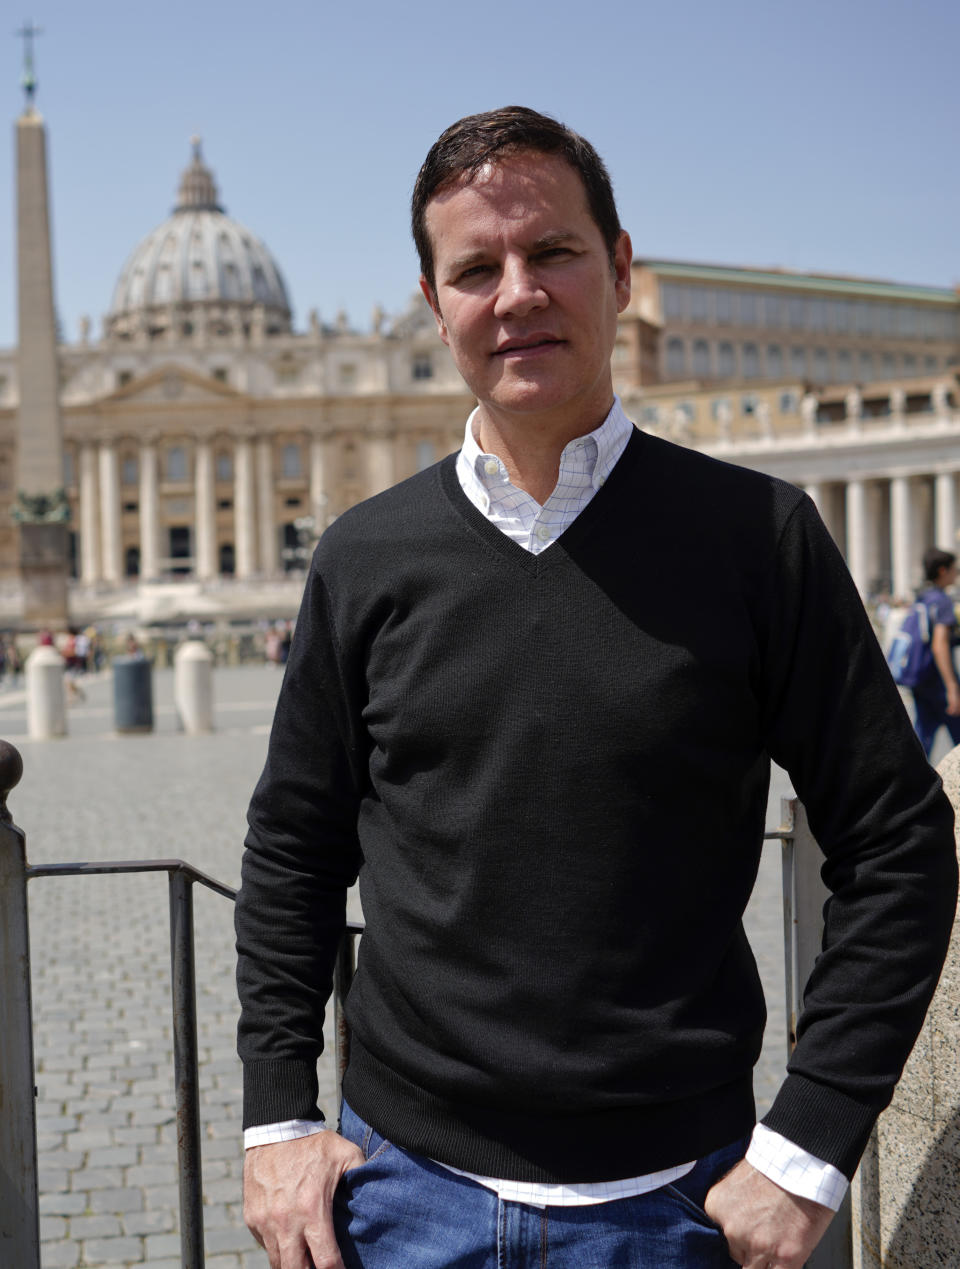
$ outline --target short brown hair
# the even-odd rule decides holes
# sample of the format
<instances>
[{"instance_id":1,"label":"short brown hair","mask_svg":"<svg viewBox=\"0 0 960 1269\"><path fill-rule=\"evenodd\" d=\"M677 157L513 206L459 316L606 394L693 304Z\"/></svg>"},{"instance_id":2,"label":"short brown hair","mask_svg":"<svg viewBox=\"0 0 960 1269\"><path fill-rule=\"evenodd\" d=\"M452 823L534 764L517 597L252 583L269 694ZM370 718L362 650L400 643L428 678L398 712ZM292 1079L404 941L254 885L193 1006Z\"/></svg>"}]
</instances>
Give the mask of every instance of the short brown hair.
<instances>
[{"instance_id":1,"label":"short brown hair","mask_svg":"<svg viewBox=\"0 0 960 1269\"><path fill-rule=\"evenodd\" d=\"M431 148L417 177L412 198L412 230L422 272L432 291L436 291L433 251L425 223L425 211L430 199L442 188L460 177L471 180L485 164L504 155L526 151L558 155L567 161L582 179L590 212L601 233L612 263L621 228L609 175L603 161L589 142L555 119L526 107L510 106L465 117L446 129Z\"/></svg>"}]
</instances>

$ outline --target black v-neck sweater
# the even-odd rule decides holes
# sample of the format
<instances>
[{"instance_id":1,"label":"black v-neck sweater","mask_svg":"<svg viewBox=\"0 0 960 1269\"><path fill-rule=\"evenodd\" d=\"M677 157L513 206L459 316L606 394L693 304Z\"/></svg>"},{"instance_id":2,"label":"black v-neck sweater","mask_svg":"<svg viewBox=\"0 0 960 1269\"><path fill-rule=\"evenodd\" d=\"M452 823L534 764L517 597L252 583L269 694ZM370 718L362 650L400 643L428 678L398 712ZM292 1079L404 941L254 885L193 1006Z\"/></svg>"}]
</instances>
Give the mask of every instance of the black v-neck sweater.
<instances>
[{"instance_id":1,"label":"black v-neck sweater","mask_svg":"<svg viewBox=\"0 0 960 1269\"><path fill-rule=\"evenodd\" d=\"M915 738L844 564L807 498L792 486L635 433L604 487L551 548L535 557L507 538L463 496L452 458L344 514L321 539L311 569L262 776L251 804L237 921L246 1125L317 1116L315 1069L346 889L359 872L366 928L348 1011L353 1041L344 1095L356 1111L396 1144L475 1173L526 1180L590 1181L637 1175L702 1156L753 1127L751 1080L765 1018L761 986L740 919L756 877L768 787L768 755L787 768L827 857L827 943L808 988L798 1044L767 1125L850 1175L918 1032L944 956L957 895L951 809Z\"/></svg>"}]
</instances>

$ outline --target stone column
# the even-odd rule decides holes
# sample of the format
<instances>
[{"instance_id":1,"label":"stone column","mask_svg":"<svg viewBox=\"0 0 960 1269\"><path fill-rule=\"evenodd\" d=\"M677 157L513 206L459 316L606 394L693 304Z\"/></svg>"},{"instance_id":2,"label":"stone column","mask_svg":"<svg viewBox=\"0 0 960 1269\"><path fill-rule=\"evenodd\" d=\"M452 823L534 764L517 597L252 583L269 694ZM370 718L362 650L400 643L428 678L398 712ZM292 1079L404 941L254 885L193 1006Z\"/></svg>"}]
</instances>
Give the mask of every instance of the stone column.
<instances>
[{"instance_id":1,"label":"stone column","mask_svg":"<svg viewBox=\"0 0 960 1269\"><path fill-rule=\"evenodd\" d=\"M868 586L867 567L867 503L865 482L859 479L854 479L847 482L846 491L846 521L847 563L856 586L862 596L866 595Z\"/></svg>"},{"instance_id":2,"label":"stone column","mask_svg":"<svg viewBox=\"0 0 960 1269\"><path fill-rule=\"evenodd\" d=\"M265 575L275 575L279 570L279 550L274 512L273 463L272 436L257 437L256 448L257 482L257 503L259 530L259 546L261 570Z\"/></svg>"},{"instance_id":3,"label":"stone column","mask_svg":"<svg viewBox=\"0 0 960 1269\"><path fill-rule=\"evenodd\" d=\"M945 550L956 551L956 475L952 472L939 472L935 478L934 496L935 512L935 544Z\"/></svg>"},{"instance_id":4,"label":"stone column","mask_svg":"<svg viewBox=\"0 0 960 1269\"><path fill-rule=\"evenodd\" d=\"M196 543L195 572L197 577L204 580L215 577L219 571L216 548L216 510L213 451L210 439L198 439L195 448L195 521Z\"/></svg>"},{"instance_id":5,"label":"stone column","mask_svg":"<svg viewBox=\"0 0 960 1269\"><path fill-rule=\"evenodd\" d=\"M100 562L98 504L97 454L95 445L90 442L82 442L79 448L79 503L80 523L81 579L86 583L95 583L101 579Z\"/></svg>"},{"instance_id":6,"label":"stone column","mask_svg":"<svg viewBox=\"0 0 960 1269\"><path fill-rule=\"evenodd\" d=\"M156 444L153 440L141 443L139 455L140 486L139 490L140 550L140 578L148 580L154 579L160 576L160 528L158 482L158 458Z\"/></svg>"},{"instance_id":7,"label":"stone column","mask_svg":"<svg viewBox=\"0 0 960 1269\"><path fill-rule=\"evenodd\" d=\"M236 576L241 579L250 577L255 573L257 565L255 525L255 495L252 448L250 439L244 435L236 439L234 457L234 515Z\"/></svg>"},{"instance_id":8,"label":"stone column","mask_svg":"<svg viewBox=\"0 0 960 1269\"><path fill-rule=\"evenodd\" d=\"M899 476L891 479L890 488L891 551L893 592L895 599L912 599L913 556L911 491L909 477Z\"/></svg>"},{"instance_id":9,"label":"stone column","mask_svg":"<svg viewBox=\"0 0 960 1269\"><path fill-rule=\"evenodd\" d=\"M110 582L119 582L123 576L122 539L121 531L119 470L117 450L112 440L101 441L99 455L102 568L103 579Z\"/></svg>"},{"instance_id":10,"label":"stone column","mask_svg":"<svg viewBox=\"0 0 960 1269\"><path fill-rule=\"evenodd\" d=\"M371 496L388 488L396 481L394 466L393 441L393 431L377 431L366 435L367 495Z\"/></svg>"},{"instance_id":11,"label":"stone column","mask_svg":"<svg viewBox=\"0 0 960 1269\"><path fill-rule=\"evenodd\" d=\"M805 492L814 504L823 519L823 494L820 482L808 483L804 488Z\"/></svg>"},{"instance_id":12,"label":"stone column","mask_svg":"<svg viewBox=\"0 0 960 1269\"><path fill-rule=\"evenodd\" d=\"M310 443L310 484L309 491L311 516L313 516L315 528L314 532L318 537L326 526L328 496L326 490L326 445L324 437L312 436Z\"/></svg>"}]
</instances>

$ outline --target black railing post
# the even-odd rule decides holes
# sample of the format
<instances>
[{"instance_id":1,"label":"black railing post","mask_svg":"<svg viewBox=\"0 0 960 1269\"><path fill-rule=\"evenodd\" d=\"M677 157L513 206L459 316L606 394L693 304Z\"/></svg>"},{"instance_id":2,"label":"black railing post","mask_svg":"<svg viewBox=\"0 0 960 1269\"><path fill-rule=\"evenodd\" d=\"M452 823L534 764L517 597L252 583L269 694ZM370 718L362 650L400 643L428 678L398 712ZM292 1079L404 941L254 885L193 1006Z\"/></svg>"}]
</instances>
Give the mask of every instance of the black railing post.
<instances>
[{"instance_id":1,"label":"black railing post","mask_svg":"<svg viewBox=\"0 0 960 1269\"><path fill-rule=\"evenodd\" d=\"M181 1255L183 1269L203 1269L204 1258L197 1024L194 954L193 881L185 869L174 869L169 874L170 925L171 929L171 970L179 1180Z\"/></svg>"},{"instance_id":2,"label":"black railing post","mask_svg":"<svg viewBox=\"0 0 960 1269\"><path fill-rule=\"evenodd\" d=\"M0 1264L25 1269L40 1269L35 1098L25 836L12 822L6 806L6 794L19 782L23 763L16 748L0 740Z\"/></svg>"},{"instance_id":3,"label":"black railing post","mask_svg":"<svg viewBox=\"0 0 960 1269\"><path fill-rule=\"evenodd\" d=\"M823 909L829 893L820 873L823 855L811 831L803 805L797 799L781 799L783 828L783 886L788 1058L796 1044L797 1023L802 1009L802 994L821 949L824 924ZM848 1193L822 1240L806 1263L805 1269L853 1269L853 1238L851 1199Z\"/></svg>"}]
</instances>

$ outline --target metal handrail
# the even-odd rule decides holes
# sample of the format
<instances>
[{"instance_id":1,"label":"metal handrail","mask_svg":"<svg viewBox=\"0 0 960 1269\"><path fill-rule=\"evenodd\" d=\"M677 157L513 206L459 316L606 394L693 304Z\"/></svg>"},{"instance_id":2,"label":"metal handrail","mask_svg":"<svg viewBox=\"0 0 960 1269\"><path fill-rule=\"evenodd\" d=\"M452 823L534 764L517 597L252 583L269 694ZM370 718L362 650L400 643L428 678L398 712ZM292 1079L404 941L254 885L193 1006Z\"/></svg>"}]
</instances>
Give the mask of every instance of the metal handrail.
<instances>
[{"instance_id":1,"label":"metal handrail","mask_svg":"<svg viewBox=\"0 0 960 1269\"><path fill-rule=\"evenodd\" d=\"M238 892L179 858L27 865L24 834L12 824L5 803L6 792L20 779L10 755L21 761L13 748L0 740L0 960L4 989L0 994L0 1153L6 1165L0 1176L0 1247L20 1269L40 1269L39 1230L28 924L26 882L40 877L167 872L170 908L171 969L182 1269L204 1269L202 1177L193 905L193 886L198 883L233 902ZM794 1047L801 992L820 946L823 902L827 893L819 876L820 855L799 802L783 799L781 828L764 833L764 840L782 843L787 1025L788 1049ZM363 931L363 923L347 922L339 946L332 984L338 1091L349 1056L349 1032L342 1009L356 969L356 941ZM849 1201L808 1263L808 1269L850 1269L852 1261Z\"/></svg>"}]
</instances>

